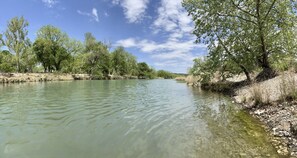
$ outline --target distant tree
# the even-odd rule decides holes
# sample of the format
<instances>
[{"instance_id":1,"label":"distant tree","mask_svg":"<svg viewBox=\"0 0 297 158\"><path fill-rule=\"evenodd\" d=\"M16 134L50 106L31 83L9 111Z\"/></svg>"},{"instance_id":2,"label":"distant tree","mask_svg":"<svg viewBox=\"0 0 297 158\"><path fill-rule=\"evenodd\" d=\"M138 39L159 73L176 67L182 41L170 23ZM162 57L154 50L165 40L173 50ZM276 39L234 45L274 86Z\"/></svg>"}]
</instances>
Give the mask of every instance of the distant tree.
<instances>
[{"instance_id":1,"label":"distant tree","mask_svg":"<svg viewBox=\"0 0 297 158\"><path fill-rule=\"evenodd\" d=\"M0 72L13 72L15 71L15 67L16 63L14 59L15 59L13 55L8 51L6 50L2 51L0 51Z\"/></svg>"},{"instance_id":2,"label":"distant tree","mask_svg":"<svg viewBox=\"0 0 297 158\"><path fill-rule=\"evenodd\" d=\"M171 79L175 77L176 76L172 73L164 70L160 70L158 71L157 72L157 76L165 79Z\"/></svg>"},{"instance_id":3,"label":"distant tree","mask_svg":"<svg viewBox=\"0 0 297 158\"><path fill-rule=\"evenodd\" d=\"M24 19L24 17L15 17L8 22L8 26L6 31L5 32L5 38L4 43L12 53L16 55L16 59L17 63L16 68L17 72L20 72L20 64L21 56L25 51L29 44L30 43L28 37L27 38L28 32L27 28L29 24L27 20Z\"/></svg>"},{"instance_id":4,"label":"distant tree","mask_svg":"<svg viewBox=\"0 0 297 158\"><path fill-rule=\"evenodd\" d=\"M66 73L70 72L75 73L83 73L83 64L84 58L80 55L82 54L84 50L84 46L83 43L77 40L73 39L70 39L66 42L65 47L67 51L70 55L70 59L64 62L63 63L63 68L62 72L66 72Z\"/></svg>"},{"instance_id":5,"label":"distant tree","mask_svg":"<svg viewBox=\"0 0 297 158\"><path fill-rule=\"evenodd\" d=\"M119 47L115 49L112 53L111 63L115 73L119 75L123 75L128 74L128 66L127 57L127 53L124 49L123 47Z\"/></svg>"},{"instance_id":6,"label":"distant tree","mask_svg":"<svg viewBox=\"0 0 297 158\"><path fill-rule=\"evenodd\" d=\"M33 46L33 50L36 55L37 61L41 63L44 68L44 72L51 72L52 68L51 61L51 54L50 56L51 50L50 45L48 44L46 40L42 39L38 39L34 42Z\"/></svg>"},{"instance_id":7,"label":"distant tree","mask_svg":"<svg viewBox=\"0 0 297 158\"><path fill-rule=\"evenodd\" d=\"M127 52L126 51L127 65L127 71L128 75L133 76L137 76L138 74L138 69L137 60L135 56Z\"/></svg>"},{"instance_id":8,"label":"distant tree","mask_svg":"<svg viewBox=\"0 0 297 158\"><path fill-rule=\"evenodd\" d=\"M86 55L84 56L85 58L85 64L84 68L87 72L87 73L95 75L98 77L107 77L110 72L110 56L107 45L101 42L98 42L94 36L90 33L86 33L85 36L85 51L84 51Z\"/></svg>"},{"instance_id":9,"label":"distant tree","mask_svg":"<svg viewBox=\"0 0 297 158\"><path fill-rule=\"evenodd\" d=\"M146 78L150 78L151 79L156 77L156 73L155 70L151 69L147 63L143 62L137 64L138 66L138 77L140 78L144 78L144 79Z\"/></svg>"},{"instance_id":10,"label":"distant tree","mask_svg":"<svg viewBox=\"0 0 297 158\"><path fill-rule=\"evenodd\" d=\"M86 48L85 52L92 52L96 46L97 45L97 41L95 37L94 37L92 33L88 32L86 33L85 34L85 50Z\"/></svg>"},{"instance_id":11,"label":"distant tree","mask_svg":"<svg viewBox=\"0 0 297 158\"><path fill-rule=\"evenodd\" d=\"M22 69L25 71L23 72L28 72L32 73L35 66L36 66L37 60L36 54L33 51L33 46L28 46L30 47L27 47L21 57L22 58L21 63Z\"/></svg>"},{"instance_id":12,"label":"distant tree","mask_svg":"<svg viewBox=\"0 0 297 158\"><path fill-rule=\"evenodd\" d=\"M61 69L62 62L67 61L70 57L71 54L68 51L67 53L66 44L69 39L66 33L62 32L60 29L50 25L48 25L43 27L38 31L37 35L37 39L34 43L33 45L33 49L36 54L37 58L38 61L42 63L45 73L46 71L50 72L53 70L60 71Z\"/></svg>"}]
</instances>

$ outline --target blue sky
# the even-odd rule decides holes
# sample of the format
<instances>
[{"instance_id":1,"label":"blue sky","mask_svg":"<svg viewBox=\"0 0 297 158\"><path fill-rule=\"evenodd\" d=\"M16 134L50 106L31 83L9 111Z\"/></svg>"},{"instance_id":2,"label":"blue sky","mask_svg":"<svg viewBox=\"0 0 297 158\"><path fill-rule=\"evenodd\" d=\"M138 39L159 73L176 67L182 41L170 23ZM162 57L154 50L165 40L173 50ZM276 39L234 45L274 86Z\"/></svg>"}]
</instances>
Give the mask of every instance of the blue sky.
<instances>
[{"instance_id":1,"label":"blue sky","mask_svg":"<svg viewBox=\"0 0 297 158\"><path fill-rule=\"evenodd\" d=\"M98 40L111 42L113 47L120 46L124 46L127 51L137 56L138 61L146 62L157 70L162 69L173 72L186 73L188 68L192 66L192 59L206 54L207 50L205 45L201 44L194 44L195 36L191 34L194 27L191 18L187 16L186 12L182 7L181 0L1 0L0 21L0 32L4 32L8 21L15 16L24 16L29 22L29 37L33 42L36 37L36 33L42 26L50 24L59 28L73 38L84 41L84 33L91 32Z\"/></svg>"}]
</instances>

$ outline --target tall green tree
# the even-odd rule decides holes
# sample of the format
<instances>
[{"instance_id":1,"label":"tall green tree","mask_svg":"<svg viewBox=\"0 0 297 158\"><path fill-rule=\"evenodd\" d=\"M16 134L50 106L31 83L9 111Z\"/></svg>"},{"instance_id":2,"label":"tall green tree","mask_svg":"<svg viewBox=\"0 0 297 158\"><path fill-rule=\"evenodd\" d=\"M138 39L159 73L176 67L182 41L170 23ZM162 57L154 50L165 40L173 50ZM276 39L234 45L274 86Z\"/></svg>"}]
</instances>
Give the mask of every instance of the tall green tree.
<instances>
[{"instance_id":1,"label":"tall green tree","mask_svg":"<svg viewBox=\"0 0 297 158\"><path fill-rule=\"evenodd\" d=\"M10 52L16 55L17 66L16 64L17 73L18 72L20 72L20 64L21 56L25 51L29 44L30 43L28 37L27 38L28 32L27 28L29 24L27 20L24 19L24 17L16 17L14 18L13 18L8 22L7 29L5 32L5 38L4 43L8 48Z\"/></svg>"},{"instance_id":2,"label":"tall green tree","mask_svg":"<svg viewBox=\"0 0 297 158\"><path fill-rule=\"evenodd\" d=\"M296 17L295 8L296 2L289 0L273 0L269 1L265 0L248 0L244 1L240 0L225 0L221 1L213 0L184 0L183 5L192 17L195 23L195 29L193 33L197 36L197 42L202 42L210 45L216 42L222 47L224 51L230 59L243 69L248 69L242 64L242 60L253 62L263 69L262 74L264 79L274 75L269 58L274 54L281 53L285 50L274 43L283 43L280 45L286 45L284 38L289 38L282 35L289 33L293 33L292 31L295 26Z\"/></svg>"},{"instance_id":3,"label":"tall green tree","mask_svg":"<svg viewBox=\"0 0 297 158\"><path fill-rule=\"evenodd\" d=\"M123 75L128 74L128 60L127 62L128 58L127 53L123 47L119 47L115 49L112 53L112 60L111 58L112 66L113 68L115 73L119 75Z\"/></svg>"},{"instance_id":4,"label":"tall green tree","mask_svg":"<svg viewBox=\"0 0 297 158\"><path fill-rule=\"evenodd\" d=\"M128 75L133 76L137 76L138 74L138 69L137 60L135 56L127 52L126 56L127 60L126 58L127 62L127 71Z\"/></svg>"},{"instance_id":5,"label":"tall green tree","mask_svg":"<svg viewBox=\"0 0 297 158\"><path fill-rule=\"evenodd\" d=\"M28 72L32 73L35 66L36 66L37 60L36 55L33 51L33 46L28 46L30 47L27 47L21 57L22 61L21 59L21 63L22 69L25 71L23 72Z\"/></svg>"},{"instance_id":6,"label":"tall green tree","mask_svg":"<svg viewBox=\"0 0 297 158\"><path fill-rule=\"evenodd\" d=\"M110 56L107 45L99 41L97 41L95 37L90 33L86 33L85 36L85 51L84 51L86 55L84 55L85 59L84 66L86 71L90 74L95 75L98 77L107 77L110 72Z\"/></svg>"},{"instance_id":7,"label":"tall green tree","mask_svg":"<svg viewBox=\"0 0 297 158\"><path fill-rule=\"evenodd\" d=\"M53 70L60 71L62 67L61 67L63 62L67 61L70 57L71 54L68 51L67 53L66 44L69 39L66 33L62 32L59 28L49 25L43 27L38 31L37 35L37 39L34 43L33 46L33 50L36 54L37 60L42 63L45 72L50 72Z\"/></svg>"},{"instance_id":8,"label":"tall green tree","mask_svg":"<svg viewBox=\"0 0 297 158\"><path fill-rule=\"evenodd\" d=\"M84 50L84 46L82 42L75 39L69 39L66 43L65 47L67 51L70 55L70 59L63 63L63 72L81 73L82 73L83 66L82 62L83 63L84 58L81 56Z\"/></svg>"}]
</instances>

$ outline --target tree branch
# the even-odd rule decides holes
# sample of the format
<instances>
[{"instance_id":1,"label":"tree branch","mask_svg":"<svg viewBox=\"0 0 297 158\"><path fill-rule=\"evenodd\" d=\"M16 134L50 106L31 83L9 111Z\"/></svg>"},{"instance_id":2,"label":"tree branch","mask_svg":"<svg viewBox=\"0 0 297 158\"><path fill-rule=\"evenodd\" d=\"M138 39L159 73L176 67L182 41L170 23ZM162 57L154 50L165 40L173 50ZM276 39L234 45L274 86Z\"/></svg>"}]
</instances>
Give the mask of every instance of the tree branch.
<instances>
[{"instance_id":1,"label":"tree branch","mask_svg":"<svg viewBox=\"0 0 297 158\"><path fill-rule=\"evenodd\" d=\"M232 4L238 9L244 13L253 17L256 18L256 15L254 15L251 13L245 10L240 7L239 8L239 4L236 5L234 1L235 0L231 0Z\"/></svg>"},{"instance_id":2,"label":"tree branch","mask_svg":"<svg viewBox=\"0 0 297 158\"><path fill-rule=\"evenodd\" d=\"M243 20L243 21L251 23L257 25L257 23L255 21L247 19L237 15L227 14L225 14L217 13L218 16L222 16L226 17L230 16L228 17L233 17Z\"/></svg>"},{"instance_id":3,"label":"tree branch","mask_svg":"<svg viewBox=\"0 0 297 158\"><path fill-rule=\"evenodd\" d=\"M274 0L269 9L264 18L265 20L267 18L271 11L276 2L276 0Z\"/></svg>"}]
</instances>

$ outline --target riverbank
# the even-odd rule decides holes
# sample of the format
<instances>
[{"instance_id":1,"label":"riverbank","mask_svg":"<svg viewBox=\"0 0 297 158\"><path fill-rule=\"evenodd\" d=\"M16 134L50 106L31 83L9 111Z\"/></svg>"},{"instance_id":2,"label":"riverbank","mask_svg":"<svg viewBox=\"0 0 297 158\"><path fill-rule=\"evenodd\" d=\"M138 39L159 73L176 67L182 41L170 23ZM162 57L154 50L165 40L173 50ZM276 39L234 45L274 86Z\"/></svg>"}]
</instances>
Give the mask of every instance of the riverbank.
<instances>
[{"instance_id":1,"label":"riverbank","mask_svg":"<svg viewBox=\"0 0 297 158\"><path fill-rule=\"evenodd\" d=\"M275 147L278 153L286 156L297 157L297 86L297 74L292 72L286 72L272 79L257 83L247 84L242 77L238 76L235 78L228 79L227 82L213 82L202 88L223 93L226 93L232 97L234 103L236 103L240 105L246 110L254 117L258 119L262 122L264 127L271 136L272 138L271 142ZM197 83L192 83L186 82L190 85L200 85Z\"/></svg>"},{"instance_id":2,"label":"riverbank","mask_svg":"<svg viewBox=\"0 0 297 158\"><path fill-rule=\"evenodd\" d=\"M89 77L85 77L77 75L65 74L44 73L43 73L1 73L0 76L0 83L12 83L31 82L37 82L56 81L67 81L74 80L80 78L85 79L89 79Z\"/></svg>"},{"instance_id":3,"label":"riverbank","mask_svg":"<svg viewBox=\"0 0 297 158\"><path fill-rule=\"evenodd\" d=\"M32 82L38 82L57 81L63 81L82 80L102 80L100 79L108 80L113 80L132 79L138 79L138 77L136 76L119 76L111 75L107 78L100 78L86 74L74 74L56 73L0 73L0 83L13 83Z\"/></svg>"}]
</instances>

